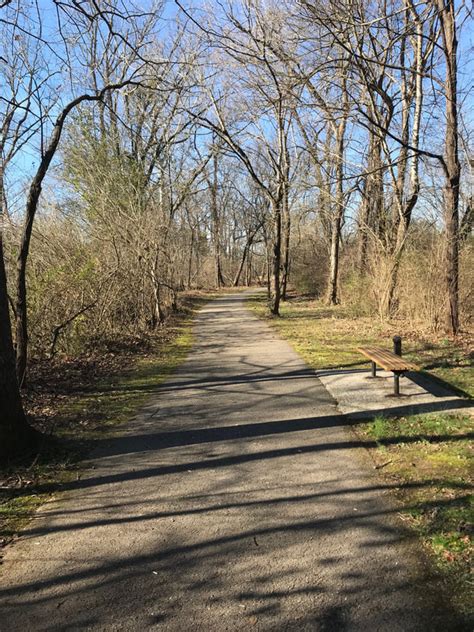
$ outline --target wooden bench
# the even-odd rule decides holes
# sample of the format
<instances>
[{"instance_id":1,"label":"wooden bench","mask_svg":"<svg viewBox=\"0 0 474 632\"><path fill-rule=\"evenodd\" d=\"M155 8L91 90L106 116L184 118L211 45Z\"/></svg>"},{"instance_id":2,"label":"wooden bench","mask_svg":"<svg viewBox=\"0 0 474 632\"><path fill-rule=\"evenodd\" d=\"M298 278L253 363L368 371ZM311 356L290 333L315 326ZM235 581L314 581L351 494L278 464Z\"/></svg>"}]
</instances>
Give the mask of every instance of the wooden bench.
<instances>
[{"instance_id":1,"label":"wooden bench","mask_svg":"<svg viewBox=\"0 0 474 632\"><path fill-rule=\"evenodd\" d=\"M405 360L399 355L385 349L377 347L360 347L356 349L370 360L372 364L371 377L376 378L376 366L378 365L385 370L393 372L394 376L394 396L400 396L399 376L410 370L419 370L419 367Z\"/></svg>"}]
</instances>

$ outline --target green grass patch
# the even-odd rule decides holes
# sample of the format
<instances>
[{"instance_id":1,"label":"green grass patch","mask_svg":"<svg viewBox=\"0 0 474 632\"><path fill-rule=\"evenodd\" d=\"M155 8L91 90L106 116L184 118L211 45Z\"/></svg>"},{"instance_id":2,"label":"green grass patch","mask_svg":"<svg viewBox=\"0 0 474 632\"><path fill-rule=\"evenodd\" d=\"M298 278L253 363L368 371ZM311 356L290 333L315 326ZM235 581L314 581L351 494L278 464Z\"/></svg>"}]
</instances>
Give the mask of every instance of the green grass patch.
<instances>
[{"instance_id":1,"label":"green grass patch","mask_svg":"<svg viewBox=\"0 0 474 632\"><path fill-rule=\"evenodd\" d=\"M472 582L474 506L472 493L473 485L473 445L471 440L473 421L472 416L460 414L430 414L386 419L379 417L357 429L359 436L375 440L379 446L370 448L375 462L382 467L381 474L386 480L396 484L401 517L419 536L448 585L455 606L468 616L473 616Z\"/></svg>"},{"instance_id":2,"label":"green grass patch","mask_svg":"<svg viewBox=\"0 0 474 632\"><path fill-rule=\"evenodd\" d=\"M356 349L360 346L375 345L391 349L393 335L401 335L403 339L403 355L437 378L474 397L474 372L471 358L464 347L452 340L422 335L418 332L411 332L403 322L384 323L377 319L366 317L355 317L351 311L343 306L328 307L315 300L292 300L281 304L281 317L271 317L268 312L265 295L260 294L249 298L248 307L260 317L266 319L287 339L307 363L314 369L331 369L369 366L367 362Z\"/></svg>"},{"instance_id":3,"label":"green grass patch","mask_svg":"<svg viewBox=\"0 0 474 632\"><path fill-rule=\"evenodd\" d=\"M446 414L440 413L393 418L375 417L371 422L358 426L356 432L367 444L380 476L396 488L401 518L417 533L445 581L455 606L465 614L472 614L472 599L473 525L474 521L472 497L473 479L473 445L470 439L473 429L473 417L468 414ZM445 338L438 338L427 333L411 332L403 322L385 323L366 317L356 317L342 306L328 307L314 300L292 300L282 304L281 317L269 317L265 296L255 295L247 304L258 316L265 319L290 343L312 369L360 368L370 365L356 350L358 346L375 345L391 349L393 335L401 335L403 339L403 354L432 376L455 387L468 396L474 396L474 374L471 358L461 343Z\"/></svg>"},{"instance_id":4,"label":"green grass patch","mask_svg":"<svg viewBox=\"0 0 474 632\"><path fill-rule=\"evenodd\" d=\"M368 434L376 440L383 440L384 438L405 436L406 437L415 437L428 436L433 439L444 436L454 436L459 435L472 429L472 419L470 415L432 414L424 414L398 418L386 418L382 416L375 417L368 430Z\"/></svg>"},{"instance_id":5,"label":"green grass patch","mask_svg":"<svg viewBox=\"0 0 474 632\"><path fill-rule=\"evenodd\" d=\"M160 383L164 381L185 359L193 344L192 317L188 316L168 330L168 336L166 341L161 340L153 342L147 356L140 358L127 368L126 372L98 382L91 391L72 395L62 409L63 420L58 432L64 438L77 438L78 431L82 438L92 438L98 433L111 432L118 426L129 419L143 405Z\"/></svg>"},{"instance_id":6,"label":"green grass patch","mask_svg":"<svg viewBox=\"0 0 474 632\"><path fill-rule=\"evenodd\" d=\"M51 497L51 492L38 491L40 484L43 489L49 486L53 488L71 480L75 477L79 452L72 451L62 444L47 443L36 457L28 463L24 461L11 463L0 471L0 548L11 540L28 522L35 511Z\"/></svg>"},{"instance_id":7,"label":"green grass patch","mask_svg":"<svg viewBox=\"0 0 474 632\"><path fill-rule=\"evenodd\" d=\"M5 541L14 536L17 532L23 528L30 518L32 513L49 497L45 494L25 494L19 497L14 496L0 504L0 522L3 526L0 537Z\"/></svg>"},{"instance_id":8,"label":"green grass patch","mask_svg":"<svg viewBox=\"0 0 474 632\"><path fill-rule=\"evenodd\" d=\"M249 302L249 307L258 315L271 321L272 325L280 332L282 336L290 341L295 349L312 368L322 369L351 367L364 364L363 358L356 350L358 346L378 343L383 336L384 328L379 322L368 318L355 319L350 317L340 306L332 307L325 307L314 301L294 301L282 303L280 317L269 318L265 297L259 296L252 298Z\"/></svg>"}]
</instances>

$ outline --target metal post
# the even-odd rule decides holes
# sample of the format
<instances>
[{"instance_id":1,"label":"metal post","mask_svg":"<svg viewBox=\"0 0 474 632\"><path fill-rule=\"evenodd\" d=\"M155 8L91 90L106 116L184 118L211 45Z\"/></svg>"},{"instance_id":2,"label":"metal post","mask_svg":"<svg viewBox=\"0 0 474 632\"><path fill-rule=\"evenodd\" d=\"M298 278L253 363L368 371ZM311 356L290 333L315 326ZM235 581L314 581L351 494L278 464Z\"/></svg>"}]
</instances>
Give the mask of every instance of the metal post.
<instances>
[{"instance_id":1,"label":"metal post","mask_svg":"<svg viewBox=\"0 0 474 632\"><path fill-rule=\"evenodd\" d=\"M393 337L393 351L395 355L402 356L402 338L397 335Z\"/></svg>"},{"instance_id":2,"label":"metal post","mask_svg":"<svg viewBox=\"0 0 474 632\"><path fill-rule=\"evenodd\" d=\"M394 372L394 396L400 396L400 387L399 383L400 373L398 372Z\"/></svg>"},{"instance_id":3,"label":"metal post","mask_svg":"<svg viewBox=\"0 0 474 632\"><path fill-rule=\"evenodd\" d=\"M371 363L371 377L375 378L376 376L376 364L373 360Z\"/></svg>"}]
</instances>

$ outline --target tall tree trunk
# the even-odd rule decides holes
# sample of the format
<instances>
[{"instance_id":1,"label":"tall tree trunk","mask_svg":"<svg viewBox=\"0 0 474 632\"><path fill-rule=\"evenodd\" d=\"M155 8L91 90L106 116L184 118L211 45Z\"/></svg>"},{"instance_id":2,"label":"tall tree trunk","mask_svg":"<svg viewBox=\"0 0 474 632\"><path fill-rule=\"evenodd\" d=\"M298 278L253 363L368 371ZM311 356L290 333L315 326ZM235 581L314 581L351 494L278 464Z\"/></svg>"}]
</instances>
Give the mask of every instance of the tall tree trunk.
<instances>
[{"instance_id":1,"label":"tall tree trunk","mask_svg":"<svg viewBox=\"0 0 474 632\"><path fill-rule=\"evenodd\" d=\"M342 225L345 211L344 202L344 162L345 140L348 112L348 96L346 86L346 70L344 65L341 69L342 110L341 119L336 129L336 182L335 211L332 218L329 271L329 277L327 293L327 301L329 305L335 305L339 302L338 289L339 265L339 255Z\"/></svg>"},{"instance_id":2,"label":"tall tree trunk","mask_svg":"<svg viewBox=\"0 0 474 632\"><path fill-rule=\"evenodd\" d=\"M15 354L12 340L5 270L3 255L3 246L0 239L0 458L5 458L21 451L30 449L34 444L36 434L27 423L23 408L16 374L15 361Z\"/></svg>"},{"instance_id":3,"label":"tall tree trunk","mask_svg":"<svg viewBox=\"0 0 474 632\"><path fill-rule=\"evenodd\" d=\"M246 272L246 286L250 288L252 281L252 258L250 250L247 257Z\"/></svg>"},{"instance_id":4,"label":"tall tree trunk","mask_svg":"<svg viewBox=\"0 0 474 632\"><path fill-rule=\"evenodd\" d=\"M282 289L281 298L284 302L286 300L287 292L287 288L289 277L290 253L291 222L291 218L289 206L288 193L288 185L285 185L284 189L283 204L283 246L284 250L283 269Z\"/></svg>"},{"instance_id":5,"label":"tall tree trunk","mask_svg":"<svg viewBox=\"0 0 474 632\"><path fill-rule=\"evenodd\" d=\"M364 189L360 206L358 212L358 234L357 251L356 268L359 275L363 276L367 269L368 243L368 238L369 234L368 230L370 211L370 205L368 192L369 190L368 176L365 176Z\"/></svg>"},{"instance_id":6,"label":"tall tree trunk","mask_svg":"<svg viewBox=\"0 0 474 632\"><path fill-rule=\"evenodd\" d=\"M437 0L444 54L446 62L445 93L446 111L445 160L445 173L447 181L444 190L444 206L446 241L446 270L447 304L445 321L446 332L456 335L459 329L459 192L461 169L459 160L458 139L457 71L457 43L455 13L455 5L453 0Z\"/></svg>"},{"instance_id":7,"label":"tall tree trunk","mask_svg":"<svg viewBox=\"0 0 474 632\"><path fill-rule=\"evenodd\" d=\"M338 290L339 260L339 255L341 232L342 214L338 209L333 221L331 240L329 268L329 278L327 294L327 303L330 305L335 305L339 303Z\"/></svg>"},{"instance_id":8,"label":"tall tree trunk","mask_svg":"<svg viewBox=\"0 0 474 632\"><path fill-rule=\"evenodd\" d=\"M412 4L411 16L407 16L407 20L415 20L416 24L415 58L414 63L414 103L413 122L411 138L409 132L410 113L412 105L412 99L409 94L406 77L402 86L402 139L405 145L401 149L396 186L397 216L395 221L396 237L390 253L392 262L389 274L384 316L389 317L393 315L395 303L395 293L397 285L401 259L404 249L413 211L417 203L420 191L419 170L419 155L416 151L419 145L420 129L423 99L423 24ZM410 163L410 191L408 196L404 196L406 170ZM411 147L415 150L409 158L407 148L409 139ZM404 51L404 46L402 50L401 66L405 66Z\"/></svg>"},{"instance_id":9,"label":"tall tree trunk","mask_svg":"<svg viewBox=\"0 0 474 632\"><path fill-rule=\"evenodd\" d=\"M273 219L273 231L271 249L272 247L271 259L272 263L271 272L270 309L271 314L278 316L280 307L281 295L280 275L281 265L282 222L281 211L281 198L272 201Z\"/></svg>"},{"instance_id":10,"label":"tall tree trunk","mask_svg":"<svg viewBox=\"0 0 474 632\"><path fill-rule=\"evenodd\" d=\"M268 304L270 304L271 294L271 254L270 241L267 233L267 229L268 228L264 227L263 235L265 247L265 277L266 283Z\"/></svg>"},{"instance_id":11,"label":"tall tree trunk","mask_svg":"<svg viewBox=\"0 0 474 632\"><path fill-rule=\"evenodd\" d=\"M329 278L327 294L327 301L329 305L335 305L339 302L338 291L339 261L339 251L340 247L342 223L344 215L343 163L345 123L342 129L338 130L336 181L336 188L335 211L332 219L331 236L330 253Z\"/></svg>"},{"instance_id":12,"label":"tall tree trunk","mask_svg":"<svg viewBox=\"0 0 474 632\"><path fill-rule=\"evenodd\" d=\"M162 325L165 320L165 315L162 307L161 292L161 284L158 277L158 256L157 254L153 264L150 270L150 277L152 282L153 294L153 306L151 322L151 329L154 330L158 325Z\"/></svg>"},{"instance_id":13,"label":"tall tree trunk","mask_svg":"<svg viewBox=\"0 0 474 632\"><path fill-rule=\"evenodd\" d=\"M375 230L376 219L378 214L382 212L384 204L383 195L383 178L381 170L382 165L381 152L381 140L375 131L370 131L367 175L365 177L364 190L362 203L359 215L359 237L357 261L357 268L360 274L366 273L368 267L369 245L369 236L371 232Z\"/></svg>"},{"instance_id":14,"label":"tall tree trunk","mask_svg":"<svg viewBox=\"0 0 474 632\"><path fill-rule=\"evenodd\" d=\"M191 232L191 241L190 245L188 261L187 282L187 287L188 291L191 287L192 269L192 263L194 251L194 229L192 229Z\"/></svg>"},{"instance_id":15,"label":"tall tree trunk","mask_svg":"<svg viewBox=\"0 0 474 632\"><path fill-rule=\"evenodd\" d=\"M211 188L211 204L212 230L214 245L215 269L215 277L216 287L220 288L224 286L225 282L222 271L221 252L221 238L220 221L217 192L218 190L218 163L217 154L215 151L213 158L213 178Z\"/></svg>"},{"instance_id":16,"label":"tall tree trunk","mask_svg":"<svg viewBox=\"0 0 474 632\"><path fill-rule=\"evenodd\" d=\"M451 172L450 182L445 188L444 195L446 242L446 278L447 292L446 331L453 335L457 335L459 328L459 219L458 215L459 205L459 180L457 180L455 175Z\"/></svg>"}]
</instances>

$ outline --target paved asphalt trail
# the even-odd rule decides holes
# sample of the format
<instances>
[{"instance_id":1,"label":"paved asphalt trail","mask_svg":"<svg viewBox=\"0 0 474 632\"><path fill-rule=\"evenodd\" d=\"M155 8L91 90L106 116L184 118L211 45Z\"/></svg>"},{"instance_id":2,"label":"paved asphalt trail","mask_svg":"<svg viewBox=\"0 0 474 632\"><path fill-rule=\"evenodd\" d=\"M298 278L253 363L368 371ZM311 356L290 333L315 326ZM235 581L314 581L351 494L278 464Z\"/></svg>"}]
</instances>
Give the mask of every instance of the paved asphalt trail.
<instances>
[{"instance_id":1,"label":"paved asphalt trail","mask_svg":"<svg viewBox=\"0 0 474 632\"><path fill-rule=\"evenodd\" d=\"M416 545L403 535L387 487L380 483L326 391L286 342L244 308L241 296L227 296L209 304L196 319L196 346L182 368L155 392L149 404L130 424L122 437L103 441L95 453L94 466L58 500L47 504L17 543L6 551L1 579L0 631L144 630L221 632L229 630L296 631L425 631L458 629L438 598L434 587L421 576L424 567Z\"/></svg>"}]
</instances>

